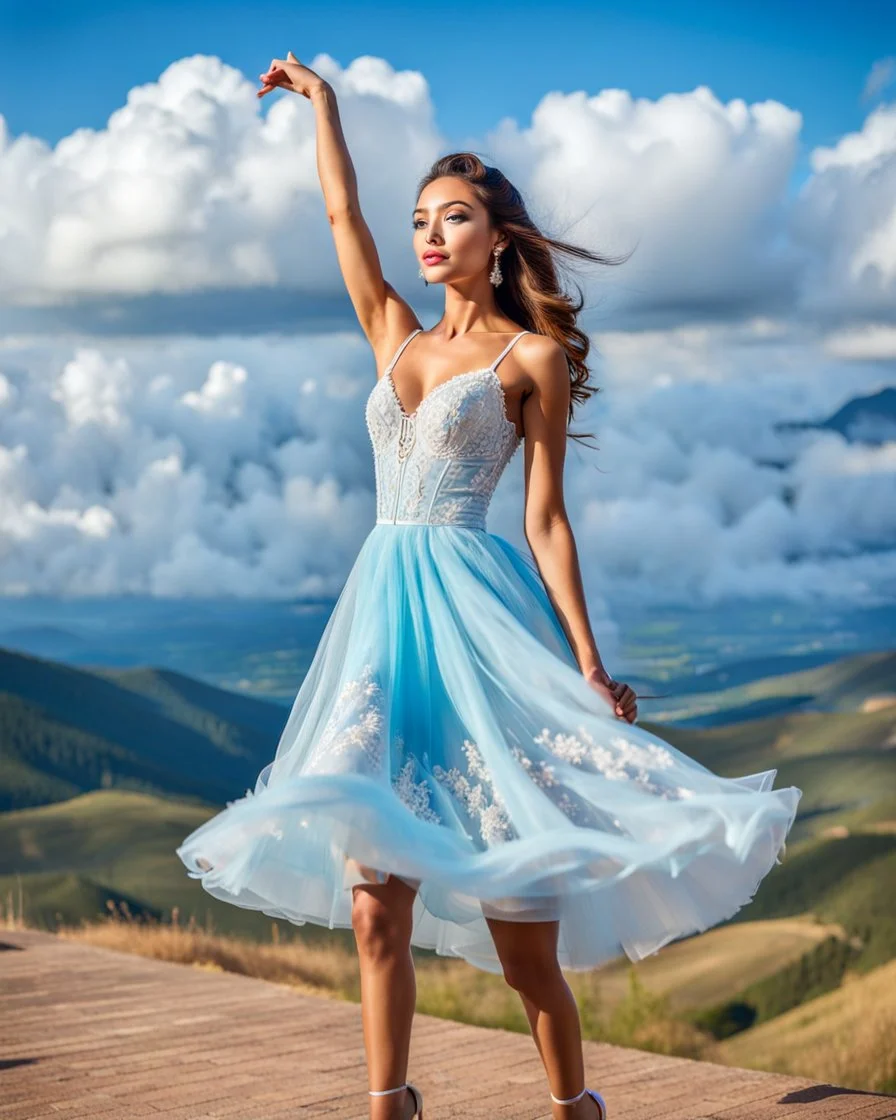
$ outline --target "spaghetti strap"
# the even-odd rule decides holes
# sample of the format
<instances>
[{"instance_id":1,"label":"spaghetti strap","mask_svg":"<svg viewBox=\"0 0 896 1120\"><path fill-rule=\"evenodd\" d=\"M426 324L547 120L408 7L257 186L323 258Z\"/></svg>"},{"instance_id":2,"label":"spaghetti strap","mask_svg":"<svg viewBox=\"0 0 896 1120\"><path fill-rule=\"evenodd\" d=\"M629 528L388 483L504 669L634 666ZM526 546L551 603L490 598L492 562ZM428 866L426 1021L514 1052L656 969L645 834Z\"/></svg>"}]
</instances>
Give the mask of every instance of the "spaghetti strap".
<instances>
[{"instance_id":1,"label":"spaghetti strap","mask_svg":"<svg viewBox=\"0 0 896 1120\"><path fill-rule=\"evenodd\" d=\"M518 340L520 338L531 331L524 330L515 335L495 360L489 368L493 371L496 370L497 366Z\"/></svg>"},{"instance_id":2,"label":"spaghetti strap","mask_svg":"<svg viewBox=\"0 0 896 1120\"><path fill-rule=\"evenodd\" d=\"M394 366L404 349L410 341L416 334L421 332L424 328L415 328L402 342L384 371L384 376L390 372Z\"/></svg>"}]
</instances>

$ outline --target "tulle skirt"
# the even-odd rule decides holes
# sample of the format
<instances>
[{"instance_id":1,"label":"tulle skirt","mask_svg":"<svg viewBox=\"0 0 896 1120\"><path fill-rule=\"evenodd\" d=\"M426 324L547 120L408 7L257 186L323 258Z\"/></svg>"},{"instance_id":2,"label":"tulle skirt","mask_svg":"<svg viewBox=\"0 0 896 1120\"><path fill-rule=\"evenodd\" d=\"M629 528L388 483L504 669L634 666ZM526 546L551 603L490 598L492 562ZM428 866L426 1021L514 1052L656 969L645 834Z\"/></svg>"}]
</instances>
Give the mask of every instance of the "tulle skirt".
<instances>
[{"instance_id":1,"label":"tulle skirt","mask_svg":"<svg viewBox=\"0 0 896 1120\"><path fill-rule=\"evenodd\" d=\"M499 974L501 967L487 920L558 921L558 964L572 970L591 969L623 953L637 961L682 936L705 930L744 907L783 852L802 791L796 787L772 788L777 770L723 778L655 735L623 720L583 678L533 560L509 542L486 530L446 525L376 523L361 547L290 711L273 759L245 793L185 838L176 854L213 897L295 923L350 928L353 884L394 875L416 889L411 943Z\"/></svg>"}]
</instances>

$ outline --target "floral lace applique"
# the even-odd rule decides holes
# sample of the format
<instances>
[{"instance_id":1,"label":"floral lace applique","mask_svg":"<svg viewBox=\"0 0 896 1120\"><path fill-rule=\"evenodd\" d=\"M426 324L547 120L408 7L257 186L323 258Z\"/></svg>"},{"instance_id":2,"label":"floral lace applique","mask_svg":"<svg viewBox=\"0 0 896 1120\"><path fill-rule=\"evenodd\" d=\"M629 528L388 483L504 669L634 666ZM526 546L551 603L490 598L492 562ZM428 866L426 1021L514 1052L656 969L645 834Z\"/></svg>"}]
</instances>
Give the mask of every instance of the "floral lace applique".
<instances>
[{"instance_id":1,"label":"floral lace applique","mask_svg":"<svg viewBox=\"0 0 896 1120\"><path fill-rule=\"evenodd\" d=\"M472 489L480 493L487 493L500 461L490 460L483 464L470 479L469 484Z\"/></svg>"},{"instance_id":2,"label":"floral lace applique","mask_svg":"<svg viewBox=\"0 0 896 1120\"><path fill-rule=\"evenodd\" d=\"M577 735L569 733L552 734L545 727L533 740L555 756L576 766L590 766L609 779L634 781L650 792L666 798L675 799L694 796L694 791L680 786L670 786L651 778L652 772L673 767L676 763L671 753L666 747L653 743L641 746L620 735L611 736L608 747L597 743L587 729L580 726Z\"/></svg>"},{"instance_id":3,"label":"floral lace applique","mask_svg":"<svg viewBox=\"0 0 896 1120\"><path fill-rule=\"evenodd\" d=\"M363 668L360 675L344 684L334 704L323 731L304 769L309 772L331 771L342 768L337 760L344 759L350 767L360 760L366 762L368 772L379 772L384 760L383 725L383 695L381 687L373 678L373 666L368 663Z\"/></svg>"},{"instance_id":4,"label":"floral lace applique","mask_svg":"<svg viewBox=\"0 0 896 1120\"><path fill-rule=\"evenodd\" d=\"M469 816L477 821L481 837L486 844L496 844L515 837L516 833L508 817L503 799L493 786L491 778L477 745L467 738L463 740L463 750L468 762L466 775L457 766L446 770L438 764L433 768L433 775L445 785L462 805ZM475 785L470 778L478 779Z\"/></svg>"},{"instance_id":5,"label":"floral lace applique","mask_svg":"<svg viewBox=\"0 0 896 1120\"><path fill-rule=\"evenodd\" d=\"M445 498L435 502L429 520L429 524L452 524L462 515L469 505L469 498Z\"/></svg>"},{"instance_id":6,"label":"floral lace applique","mask_svg":"<svg viewBox=\"0 0 896 1120\"><path fill-rule=\"evenodd\" d=\"M441 823L441 817L430 805L431 792L427 780L415 781L416 760L412 757L408 757L392 781L393 788L404 804L420 819L434 823Z\"/></svg>"},{"instance_id":7,"label":"floral lace applique","mask_svg":"<svg viewBox=\"0 0 896 1120\"><path fill-rule=\"evenodd\" d=\"M555 767L544 760L533 760L517 745L513 745L511 752L535 784L545 791L555 805L573 823L584 826L593 825L600 822L581 798L573 798L557 777Z\"/></svg>"},{"instance_id":8,"label":"floral lace applique","mask_svg":"<svg viewBox=\"0 0 896 1120\"><path fill-rule=\"evenodd\" d=\"M399 517L411 520L420 517L423 504L426 494L427 476L419 457L411 457L407 462L404 478L402 482L401 503L399 511Z\"/></svg>"},{"instance_id":9,"label":"floral lace applique","mask_svg":"<svg viewBox=\"0 0 896 1120\"><path fill-rule=\"evenodd\" d=\"M373 388L366 405L367 429L373 446L377 520L438 524L455 524L484 529L486 510L502 473L521 442L506 413L502 385L494 370L485 369L459 375L431 392L412 418L403 416L388 378L384 375Z\"/></svg>"}]
</instances>

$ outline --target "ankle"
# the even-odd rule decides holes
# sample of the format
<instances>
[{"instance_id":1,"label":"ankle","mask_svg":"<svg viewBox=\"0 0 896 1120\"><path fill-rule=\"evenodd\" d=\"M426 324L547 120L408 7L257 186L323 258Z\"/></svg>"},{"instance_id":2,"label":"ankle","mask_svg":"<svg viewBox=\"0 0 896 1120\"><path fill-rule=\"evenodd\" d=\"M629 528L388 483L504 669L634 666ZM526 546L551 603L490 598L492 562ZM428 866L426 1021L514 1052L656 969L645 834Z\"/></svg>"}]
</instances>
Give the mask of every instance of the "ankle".
<instances>
[{"instance_id":1,"label":"ankle","mask_svg":"<svg viewBox=\"0 0 896 1120\"><path fill-rule=\"evenodd\" d=\"M594 1110L598 1107L585 1088L579 1093L567 1098L558 1098L551 1092L552 1108L552 1115L555 1120L591 1120L595 1115Z\"/></svg>"},{"instance_id":2,"label":"ankle","mask_svg":"<svg viewBox=\"0 0 896 1120\"><path fill-rule=\"evenodd\" d=\"M371 1107L370 1116L376 1120L403 1120L407 1113L407 1102L412 1099L406 1082L390 1089L382 1090L368 1090L368 1094L371 1099Z\"/></svg>"}]
</instances>

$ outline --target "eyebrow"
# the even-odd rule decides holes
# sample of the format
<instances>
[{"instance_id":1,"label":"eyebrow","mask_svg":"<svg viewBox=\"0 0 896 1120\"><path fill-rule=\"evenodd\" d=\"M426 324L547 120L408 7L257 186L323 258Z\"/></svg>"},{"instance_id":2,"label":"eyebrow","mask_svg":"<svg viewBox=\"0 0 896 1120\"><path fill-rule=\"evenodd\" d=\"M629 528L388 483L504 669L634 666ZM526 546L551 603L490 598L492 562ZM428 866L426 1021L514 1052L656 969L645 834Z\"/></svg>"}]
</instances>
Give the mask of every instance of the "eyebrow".
<instances>
[{"instance_id":1,"label":"eyebrow","mask_svg":"<svg viewBox=\"0 0 896 1120\"><path fill-rule=\"evenodd\" d=\"M459 199L443 203L438 205L435 209L441 209L458 204L466 206L471 209L474 208L467 202ZM415 214L419 212L425 212L425 208L421 207L416 207L413 212Z\"/></svg>"}]
</instances>

